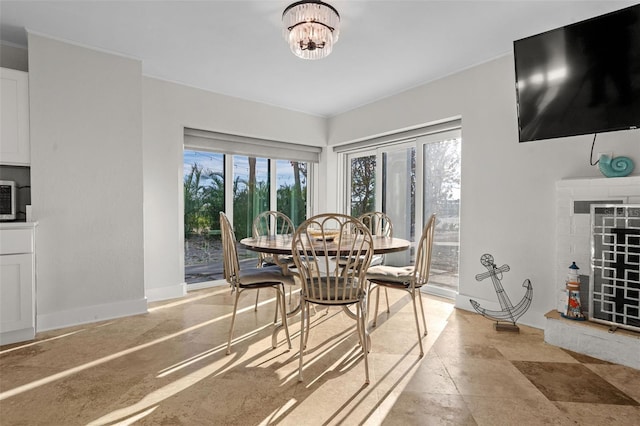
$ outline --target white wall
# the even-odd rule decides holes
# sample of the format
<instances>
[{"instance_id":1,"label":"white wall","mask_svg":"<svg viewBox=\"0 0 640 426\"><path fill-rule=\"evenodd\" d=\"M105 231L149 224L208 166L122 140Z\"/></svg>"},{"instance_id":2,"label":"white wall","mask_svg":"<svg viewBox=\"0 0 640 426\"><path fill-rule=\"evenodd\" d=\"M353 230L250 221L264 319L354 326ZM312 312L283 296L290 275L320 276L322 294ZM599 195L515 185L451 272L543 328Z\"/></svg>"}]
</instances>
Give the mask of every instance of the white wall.
<instances>
[{"instance_id":1,"label":"white wall","mask_svg":"<svg viewBox=\"0 0 640 426\"><path fill-rule=\"evenodd\" d=\"M478 260L485 251L494 255L497 263L512 266L503 283L514 304L522 297L521 281L530 277L534 286L534 302L522 322L543 327L543 314L555 306L553 264L555 223L554 189L556 180L574 177L600 177L598 170L588 165L591 136L585 136L519 144L517 138L513 68L510 55L327 120L141 76L140 62L29 34L29 49L32 155L32 193L34 217L40 222L37 237L38 268L38 330L145 311L145 299L156 300L183 295L182 159L183 127L189 127L319 146L342 143L459 116L463 123L460 294L457 305L469 309L470 296L489 308L497 300L490 282L475 282L475 275L484 271ZM336 157L330 149L322 153L317 211L334 210L337 185ZM596 150L628 155L640 163L639 130L599 135Z\"/></svg>"},{"instance_id":2,"label":"white wall","mask_svg":"<svg viewBox=\"0 0 640 426\"><path fill-rule=\"evenodd\" d=\"M144 289L142 150L141 65L139 61L112 55L29 34L29 63L31 150L31 189L34 219L40 222L36 230L37 274L37 331L147 311Z\"/></svg>"},{"instance_id":3,"label":"white wall","mask_svg":"<svg viewBox=\"0 0 640 426\"><path fill-rule=\"evenodd\" d=\"M473 298L487 308L498 308L496 294L490 281L475 281L475 275L485 271L479 260L483 253L492 253L498 266L508 264L512 270L504 274L503 284L512 302L517 303L524 294L522 283L525 278L531 279L534 289L533 304L520 322L544 328L544 314L556 306L556 287L554 271L555 229L555 181L576 177L602 177L597 167L588 166L592 137L588 135L518 144L516 105L512 56L508 55L465 71L340 115L329 120L329 146L458 116L462 116L462 159L460 289L457 306L472 310L468 299ZM640 130L598 134L595 151L613 151L614 155L626 155L634 159L637 165L633 175L640 175ZM329 148L327 168L336 167L336 157Z\"/></svg>"},{"instance_id":4,"label":"white wall","mask_svg":"<svg viewBox=\"0 0 640 426\"><path fill-rule=\"evenodd\" d=\"M37 233L37 318L39 331L144 312L148 301L181 296L185 293L182 212L182 169L183 127L190 127L324 147L327 137L325 119L216 94L142 76L139 61L67 43L30 33L29 44L32 164L31 172L34 219L39 222Z\"/></svg>"},{"instance_id":5,"label":"white wall","mask_svg":"<svg viewBox=\"0 0 640 426\"><path fill-rule=\"evenodd\" d=\"M187 127L315 146L325 146L327 137L325 119L187 87L151 78L143 78L144 214L145 244L145 287L148 300L157 300L181 296L185 293L184 272L182 169L183 147L183 128Z\"/></svg>"}]
</instances>

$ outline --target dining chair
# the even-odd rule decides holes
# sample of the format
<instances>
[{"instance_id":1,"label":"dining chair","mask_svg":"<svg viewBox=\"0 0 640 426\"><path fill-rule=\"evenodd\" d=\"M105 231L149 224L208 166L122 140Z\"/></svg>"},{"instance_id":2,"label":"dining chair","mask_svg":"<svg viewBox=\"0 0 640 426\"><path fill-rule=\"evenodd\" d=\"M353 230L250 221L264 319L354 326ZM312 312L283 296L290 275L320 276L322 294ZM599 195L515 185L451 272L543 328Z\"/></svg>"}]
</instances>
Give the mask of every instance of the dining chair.
<instances>
[{"instance_id":1,"label":"dining chair","mask_svg":"<svg viewBox=\"0 0 640 426\"><path fill-rule=\"evenodd\" d=\"M253 237L281 235L292 235L295 230L293 223L289 217L283 213L269 210L258 214L253 221L252 226L252 233ZM293 264L292 257L277 257L272 254L266 253L259 253L258 266L280 265L284 262Z\"/></svg>"},{"instance_id":2,"label":"dining chair","mask_svg":"<svg viewBox=\"0 0 640 426\"><path fill-rule=\"evenodd\" d=\"M368 335L366 329L366 284L365 273L370 264L373 251L373 241L370 231L356 218L341 214L320 214L306 220L297 228L292 241L292 252L301 283L300 305L301 309L301 322L299 365L299 381L303 381L303 357L308 339L310 324L309 306L313 305L334 306L356 305L357 333L364 357L366 383L369 383L368 354L369 348ZM338 266L334 258L345 257L345 267Z\"/></svg>"},{"instance_id":3,"label":"dining chair","mask_svg":"<svg viewBox=\"0 0 640 426\"><path fill-rule=\"evenodd\" d=\"M282 212L269 210L262 212L255 217L252 224L252 236L255 238L262 236L287 235L292 235L295 230L293 223L289 217ZM292 256L282 256L260 252L258 256L258 267L272 266L276 265L288 273L290 268L296 268ZM289 286L289 304L291 304L293 286ZM259 290L256 295L255 309L257 312ZM277 314L278 305L276 306L276 318Z\"/></svg>"},{"instance_id":4,"label":"dining chair","mask_svg":"<svg viewBox=\"0 0 640 426\"><path fill-rule=\"evenodd\" d=\"M416 303L416 298L418 299L422 316L422 320L424 328L424 335L427 335L427 328L420 288L428 283L431 264L433 241L436 219L436 215L432 214L423 231L417 247L416 256L414 265L400 267L381 265L370 267L366 273L366 277L369 282L369 292L375 286L406 291L411 295L421 358L424 353ZM377 318L378 310L376 305L375 315Z\"/></svg>"},{"instance_id":5,"label":"dining chair","mask_svg":"<svg viewBox=\"0 0 640 426\"><path fill-rule=\"evenodd\" d=\"M393 225L389 216L383 212L375 211L362 214L358 218L370 231L373 236L380 236L393 237ZM373 255L370 267L384 264L384 254L379 254L377 255ZM376 313L378 309L380 294L380 287L376 287ZM385 287L385 294L387 309L387 313L390 313L389 299L387 290ZM372 326L377 326L377 314L373 319Z\"/></svg>"},{"instance_id":6,"label":"dining chair","mask_svg":"<svg viewBox=\"0 0 640 426\"><path fill-rule=\"evenodd\" d=\"M259 268L250 268L240 269L238 258L235 234L228 218L224 212L220 212L220 220L222 236L223 254L223 266L225 279L230 285L235 293L235 297L226 354L230 354L234 326L237 313L238 301L242 292L246 290L258 290L264 288L271 288L275 290L277 302L280 306L282 322L289 348L292 348L288 329L285 302L284 283L292 284L294 277L283 275L281 268L276 265ZM273 348L277 347L274 341Z\"/></svg>"}]
</instances>

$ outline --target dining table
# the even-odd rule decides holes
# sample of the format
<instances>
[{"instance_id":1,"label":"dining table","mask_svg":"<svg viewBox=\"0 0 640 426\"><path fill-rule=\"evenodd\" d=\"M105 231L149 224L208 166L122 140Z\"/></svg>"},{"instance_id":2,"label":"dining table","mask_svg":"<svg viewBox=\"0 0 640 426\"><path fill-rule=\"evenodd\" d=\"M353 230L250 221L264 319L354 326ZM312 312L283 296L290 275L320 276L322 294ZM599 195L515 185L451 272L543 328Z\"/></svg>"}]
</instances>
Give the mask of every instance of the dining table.
<instances>
[{"instance_id":1,"label":"dining table","mask_svg":"<svg viewBox=\"0 0 640 426\"><path fill-rule=\"evenodd\" d=\"M290 269L290 262L279 261L279 256L292 256L293 251L292 246L293 235L289 234L277 234L275 235L269 235L243 238L239 241L239 245L246 249L251 251L272 254L276 262L283 269L283 275L290 275L294 274ZM384 254L404 251L410 248L411 242L405 239L394 237L373 235L373 254ZM313 242L315 255L326 256L339 256L349 253L350 247L350 239L337 239L345 244L340 247L335 240L326 241L318 240ZM276 345L278 332L282 327L282 323L274 329L272 338L274 346ZM287 317L291 317L297 314L301 310L299 305L287 313ZM356 317L354 313L345 306L343 311L352 318Z\"/></svg>"},{"instance_id":2,"label":"dining table","mask_svg":"<svg viewBox=\"0 0 640 426\"><path fill-rule=\"evenodd\" d=\"M275 235L242 238L239 244L247 250L278 255L292 255L292 234L284 235L279 234ZM411 244L410 241L400 238L384 236L372 236L373 242L373 254L383 254L403 251L409 248ZM350 240L344 239L345 244L341 247L337 247L337 243L330 241L326 243L323 241L318 240L314 246L316 254L328 256L335 256L346 253L350 250Z\"/></svg>"}]
</instances>

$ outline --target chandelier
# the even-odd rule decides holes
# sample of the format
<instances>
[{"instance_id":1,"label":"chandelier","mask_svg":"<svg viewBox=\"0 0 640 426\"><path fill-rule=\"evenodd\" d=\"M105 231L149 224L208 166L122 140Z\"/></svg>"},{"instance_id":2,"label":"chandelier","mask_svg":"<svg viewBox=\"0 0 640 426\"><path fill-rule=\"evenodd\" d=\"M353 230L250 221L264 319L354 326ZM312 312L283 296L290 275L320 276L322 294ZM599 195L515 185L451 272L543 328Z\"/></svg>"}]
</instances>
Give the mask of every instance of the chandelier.
<instances>
[{"instance_id":1,"label":"chandelier","mask_svg":"<svg viewBox=\"0 0 640 426\"><path fill-rule=\"evenodd\" d=\"M334 44L338 41L340 17L336 9L330 5L321 1L308 0L293 3L284 10L282 17L284 28L283 35L288 42L292 52L300 58L313 60L324 58L330 54Z\"/></svg>"}]
</instances>

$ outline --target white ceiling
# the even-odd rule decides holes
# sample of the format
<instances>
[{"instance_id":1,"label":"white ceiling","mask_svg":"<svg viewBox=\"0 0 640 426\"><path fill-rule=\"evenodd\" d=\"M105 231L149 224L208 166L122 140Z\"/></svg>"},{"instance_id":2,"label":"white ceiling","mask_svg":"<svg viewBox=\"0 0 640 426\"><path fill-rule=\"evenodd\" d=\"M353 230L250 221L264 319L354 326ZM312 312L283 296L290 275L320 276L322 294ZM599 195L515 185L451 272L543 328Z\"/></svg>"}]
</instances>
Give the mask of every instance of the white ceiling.
<instances>
[{"instance_id":1,"label":"white ceiling","mask_svg":"<svg viewBox=\"0 0 640 426\"><path fill-rule=\"evenodd\" d=\"M176 82L215 92L326 117L332 116L470 67L510 52L514 40L629 6L638 3L634 1L538 0L534 1L428 0L399 1L355 0L327 0L339 11L342 21L340 39L330 57L317 61L306 61L293 56L282 36L281 14L292 0L178 1L0 1L0 40L15 45L26 46L25 28L33 32L140 59L145 75Z\"/></svg>"}]
</instances>

